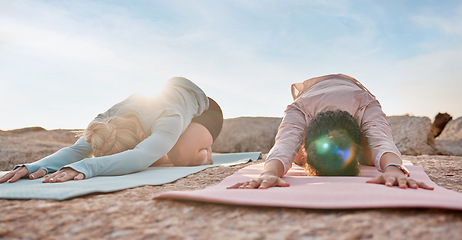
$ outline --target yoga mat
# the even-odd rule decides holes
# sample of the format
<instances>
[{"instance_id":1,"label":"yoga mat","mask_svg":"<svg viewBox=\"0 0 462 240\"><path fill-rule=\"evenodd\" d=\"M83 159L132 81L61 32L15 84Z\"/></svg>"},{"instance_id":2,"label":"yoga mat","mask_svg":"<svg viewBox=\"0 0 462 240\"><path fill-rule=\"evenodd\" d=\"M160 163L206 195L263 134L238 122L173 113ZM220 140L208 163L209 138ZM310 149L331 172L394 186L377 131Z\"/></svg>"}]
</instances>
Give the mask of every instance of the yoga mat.
<instances>
[{"instance_id":1,"label":"yoga mat","mask_svg":"<svg viewBox=\"0 0 462 240\"><path fill-rule=\"evenodd\" d=\"M258 151L248 153L212 154L214 164L190 167L152 167L136 173L118 176L99 176L78 181L71 181L60 183L42 183L43 178L34 180L25 179L21 179L16 182L12 183L7 182L0 184L0 198L9 199L48 199L63 200L92 193L103 192L111 192L140 186L147 185L160 185L166 183L172 182L178 179L210 167L220 166L229 166L236 165L258 160L261 155Z\"/></svg>"},{"instance_id":2,"label":"yoga mat","mask_svg":"<svg viewBox=\"0 0 462 240\"><path fill-rule=\"evenodd\" d=\"M462 210L462 193L451 191L437 185L431 181L420 166L407 166L415 180L422 181L435 188L433 191L421 189L401 189L397 187L388 187L384 185L364 183L369 179L380 174L374 167L361 166L359 177L319 177L307 176L301 167L294 165L283 179L290 183L291 187L277 187L266 189L225 189L237 183L259 176L263 168L263 163L244 168L226 178L217 185L194 191L175 191L156 194L153 199L167 199L188 200L235 205L280 207L318 209L359 209L382 208L436 208Z\"/></svg>"}]
</instances>

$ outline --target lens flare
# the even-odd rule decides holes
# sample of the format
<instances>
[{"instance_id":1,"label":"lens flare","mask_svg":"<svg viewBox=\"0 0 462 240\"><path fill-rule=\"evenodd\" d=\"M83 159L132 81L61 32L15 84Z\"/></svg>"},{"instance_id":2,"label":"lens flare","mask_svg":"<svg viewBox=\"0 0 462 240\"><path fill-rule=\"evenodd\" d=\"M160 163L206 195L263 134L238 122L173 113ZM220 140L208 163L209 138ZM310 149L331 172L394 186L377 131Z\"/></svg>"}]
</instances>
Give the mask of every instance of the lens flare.
<instances>
[{"instance_id":1,"label":"lens flare","mask_svg":"<svg viewBox=\"0 0 462 240\"><path fill-rule=\"evenodd\" d=\"M329 138L327 136L323 136L321 137L315 141L314 141L317 153L321 155L328 153L329 150L331 146L331 142Z\"/></svg>"},{"instance_id":2,"label":"lens flare","mask_svg":"<svg viewBox=\"0 0 462 240\"><path fill-rule=\"evenodd\" d=\"M326 168L326 170L339 170L347 166L353 161L355 154L355 149L352 144L351 139L345 144L343 149L339 148L335 142L333 141L331 137L325 135L320 137L314 141L316 151L321 157L323 162L321 163L319 167Z\"/></svg>"}]
</instances>

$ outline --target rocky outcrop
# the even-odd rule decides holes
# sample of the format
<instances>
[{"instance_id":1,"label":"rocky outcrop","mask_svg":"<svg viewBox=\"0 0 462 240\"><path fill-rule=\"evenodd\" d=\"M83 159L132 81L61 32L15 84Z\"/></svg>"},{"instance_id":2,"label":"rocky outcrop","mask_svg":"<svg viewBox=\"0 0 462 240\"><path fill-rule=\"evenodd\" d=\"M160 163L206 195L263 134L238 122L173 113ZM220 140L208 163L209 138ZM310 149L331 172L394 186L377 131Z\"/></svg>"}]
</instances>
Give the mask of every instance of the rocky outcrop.
<instances>
[{"instance_id":1,"label":"rocky outcrop","mask_svg":"<svg viewBox=\"0 0 462 240\"><path fill-rule=\"evenodd\" d=\"M452 116L447 113L439 113L436 115L431 127L431 131L433 135L434 138L438 137L441 133L447 124L448 122L452 120Z\"/></svg>"},{"instance_id":2,"label":"rocky outcrop","mask_svg":"<svg viewBox=\"0 0 462 240\"><path fill-rule=\"evenodd\" d=\"M274 139L277 133L278 128L281 122L282 118L260 117L238 117L240 118L226 119L225 118L222 131L216 141L212 146L213 151L226 153L233 152L251 152L258 151L266 154L274 144Z\"/></svg>"},{"instance_id":3,"label":"rocky outcrop","mask_svg":"<svg viewBox=\"0 0 462 240\"><path fill-rule=\"evenodd\" d=\"M53 153L62 148L73 144L77 139L82 130L46 130L40 127L33 127L27 128L6 131L0 131L0 170L11 170L15 165L23 163L29 163L40 159Z\"/></svg>"},{"instance_id":4,"label":"rocky outcrop","mask_svg":"<svg viewBox=\"0 0 462 240\"><path fill-rule=\"evenodd\" d=\"M439 137L436 140L436 145L439 151L443 154L447 155L451 155L462 156L462 117L449 121Z\"/></svg>"},{"instance_id":5,"label":"rocky outcrop","mask_svg":"<svg viewBox=\"0 0 462 240\"><path fill-rule=\"evenodd\" d=\"M409 155L421 155L425 154L428 155L437 154L438 152L435 146L434 139L431 134L431 120L427 117L403 116L391 116L387 118L392 130L393 137L395 144L401 152L402 154Z\"/></svg>"},{"instance_id":6,"label":"rocky outcrop","mask_svg":"<svg viewBox=\"0 0 462 240\"><path fill-rule=\"evenodd\" d=\"M454 120L449 121L439 137L435 141L431 132L432 124L429 118L425 117L403 116L390 116L388 120L392 129L394 142L403 155L425 155L440 154L462 156L462 117ZM8 170L17 164L35 161L53 153L61 148L71 145L76 141L81 130L46 130L40 127L32 127L18 130L0 131L0 170ZM258 117L240 117L231 119L225 119L222 132L212 147L214 152L257 152L267 153L273 145L276 134L282 118Z\"/></svg>"},{"instance_id":7,"label":"rocky outcrop","mask_svg":"<svg viewBox=\"0 0 462 240\"><path fill-rule=\"evenodd\" d=\"M282 119L278 118L252 117L242 117L231 119L225 119L222 132L217 140L212 147L215 152L229 152L252 151L259 151L265 153L269 151L274 143L274 139L277 133L278 127ZM430 119L426 117L400 116L390 116L388 120L392 129L395 144L402 153L408 155L437 154L438 152L435 147L434 139L429 137L432 123Z\"/></svg>"}]
</instances>

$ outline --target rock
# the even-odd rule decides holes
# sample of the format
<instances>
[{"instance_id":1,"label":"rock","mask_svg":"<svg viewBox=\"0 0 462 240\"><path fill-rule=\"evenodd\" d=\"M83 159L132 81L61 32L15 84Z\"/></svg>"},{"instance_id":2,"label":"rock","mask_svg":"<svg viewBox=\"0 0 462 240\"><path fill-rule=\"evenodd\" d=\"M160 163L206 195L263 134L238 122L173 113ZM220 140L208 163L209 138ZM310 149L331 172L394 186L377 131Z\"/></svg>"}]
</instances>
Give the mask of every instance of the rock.
<instances>
[{"instance_id":1,"label":"rock","mask_svg":"<svg viewBox=\"0 0 462 240\"><path fill-rule=\"evenodd\" d=\"M46 130L40 127L34 127L30 128L26 128L7 131L0 131L0 170L11 170L15 165L23 163L29 163L40 159L53 153L62 148L73 144L77 139L82 130Z\"/></svg>"},{"instance_id":2,"label":"rock","mask_svg":"<svg viewBox=\"0 0 462 240\"><path fill-rule=\"evenodd\" d=\"M254 117L240 117L232 119L225 119L222 132L212 147L214 152L238 152L259 151L263 153L268 153L274 143L274 139L277 133L278 128L282 118ZM390 116L388 120L392 129L394 141L401 153L407 155L431 155L439 153L435 146L434 138L431 135L431 120L427 117L399 116Z\"/></svg>"},{"instance_id":3,"label":"rock","mask_svg":"<svg viewBox=\"0 0 462 240\"><path fill-rule=\"evenodd\" d=\"M388 120L392 129L394 141L401 153L408 155L436 154L440 153L448 155L462 156L462 118L449 121L439 137L434 139L430 129L432 124L429 118L425 117L401 116L390 116ZM0 131L0 170L9 170L15 165L21 163L32 162L53 153L62 148L73 144L77 140L76 136L83 130L46 130L40 127L29 128L6 131ZM282 118L260 117L241 117L230 119L225 119L222 132L213 146L213 151L225 153L234 152L249 152L258 151L267 154L273 145L278 128Z\"/></svg>"},{"instance_id":4,"label":"rock","mask_svg":"<svg viewBox=\"0 0 462 240\"><path fill-rule=\"evenodd\" d=\"M17 129L11 130L8 132L15 133L21 133L36 132L45 131L47 130L41 127L35 126L37 127L29 127Z\"/></svg>"},{"instance_id":5,"label":"rock","mask_svg":"<svg viewBox=\"0 0 462 240\"><path fill-rule=\"evenodd\" d=\"M430 155L437 154L438 152L435 146L434 139L431 134L431 120L427 117L403 116L391 116L387 118L392 130L393 138L396 145L402 154L409 155Z\"/></svg>"},{"instance_id":6,"label":"rock","mask_svg":"<svg viewBox=\"0 0 462 240\"><path fill-rule=\"evenodd\" d=\"M432 122L431 131L432 133L435 138L439 136L449 121L452 120L452 116L447 113L438 113L435 117L433 124Z\"/></svg>"},{"instance_id":7,"label":"rock","mask_svg":"<svg viewBox=\"0 0 462 240\"><path fill-rule=\"evenodd\" d=\"M231 152L258 152L267 153L274 144L274 139L277 133L278 128L281 122L282 118L260 117L238 117L240 118L226 119L225 118L222 131L216 141L213 145L212 148L214 152L230 153Z\"/></svg>"},{"instance_id":8,"label":"rock","mask_svg":"<svg viewBox=\"0 0 462 240\"><path fill-rule=\"evenodd\" d=\"M438 150L443 154L448 155L462 156L462 117L457 118L457 119L449 121L439 137L435 139Z\"/></svg>"}]
</instances>

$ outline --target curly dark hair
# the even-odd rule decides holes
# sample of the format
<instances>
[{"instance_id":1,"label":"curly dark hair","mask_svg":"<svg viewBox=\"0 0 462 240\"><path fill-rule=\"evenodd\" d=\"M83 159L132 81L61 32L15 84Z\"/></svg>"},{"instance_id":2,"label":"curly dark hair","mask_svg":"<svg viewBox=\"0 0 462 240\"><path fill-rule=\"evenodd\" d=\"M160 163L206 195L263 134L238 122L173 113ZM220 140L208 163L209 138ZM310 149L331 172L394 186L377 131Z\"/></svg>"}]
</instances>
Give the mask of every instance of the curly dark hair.
<instances>
[{"instance_id":1,"label":"curly dark hair","mask_svg":"<svg viewBox=\"0 0 462 240\"><path fill-rule=\"evenodd\" d=\"M358 174L358 162L363 153L362 146L362 132L357 122L352 115L345 111L339 110L328 111L317 114L311 121L307 129L305 137L305 148L307 156L307 161L304 168L312 175L325 176L354 176Z\"/></svg>"}]
</instances>

